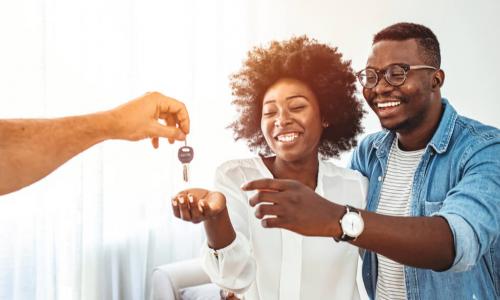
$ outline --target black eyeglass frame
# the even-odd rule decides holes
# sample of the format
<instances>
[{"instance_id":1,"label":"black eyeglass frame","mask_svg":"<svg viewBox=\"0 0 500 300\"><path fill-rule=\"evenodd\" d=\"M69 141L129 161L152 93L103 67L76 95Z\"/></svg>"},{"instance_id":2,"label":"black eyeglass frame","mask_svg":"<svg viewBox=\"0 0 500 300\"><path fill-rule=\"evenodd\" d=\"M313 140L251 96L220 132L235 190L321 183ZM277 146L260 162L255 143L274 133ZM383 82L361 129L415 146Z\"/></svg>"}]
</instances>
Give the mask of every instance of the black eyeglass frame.
<instances>
[{"instance_id":1,"label":"black eyeglass frame","mask_svg":"<svg viewBox=\"0 0 500 300\"><path fill-rule=\"evenodd\" d=\"M425 65L412 65L401 63L394 63L396 64L391 64L382 69L378 70L374 68L369 67L361 70L356 73L356 76L361 85L365 88L371 89L376 87L383 76L386 82L392 86L397 87L403 85L407 78L407 75L410 70L429 69L436 71L439 69L433 66ZM399 83L393 83L389 78L389 74L388 70L394 66L398 66L402 68L404 72L402 75L404 76L403 80ZM376 78L375 83L371 86L364 85L362 80L361 73L367 71L367 70L371 71L375 74Z\"/></svg>"}]
</instances>

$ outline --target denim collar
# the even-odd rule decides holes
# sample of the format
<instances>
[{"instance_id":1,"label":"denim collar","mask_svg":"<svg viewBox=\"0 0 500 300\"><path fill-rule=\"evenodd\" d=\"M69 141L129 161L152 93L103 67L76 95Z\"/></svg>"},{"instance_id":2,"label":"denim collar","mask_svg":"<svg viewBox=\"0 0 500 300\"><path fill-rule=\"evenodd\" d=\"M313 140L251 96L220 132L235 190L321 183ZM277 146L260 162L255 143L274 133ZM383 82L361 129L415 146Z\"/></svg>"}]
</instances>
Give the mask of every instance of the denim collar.
<instances>
[{"instance_id":1,"label":"denim collar","mask_svg":"<svg viewBox=\"0 0 500 300\"><path fill-rule=\"evenodd\" d=\"M427 148L432 147L436 153L442 154L446 151L450 142L458 115L455 109L449 103L447 99L443 98L442 97L441 102L444 108L444 112L443 113L438 127L429 143L428 142ZM394 131L391 131L384 129L385 133L379 138L374 142L373 147L377 149L377 154L384 155L385 153L389 153L391 145L393 140L396 135Z\"/></svg>"}]
</instances>

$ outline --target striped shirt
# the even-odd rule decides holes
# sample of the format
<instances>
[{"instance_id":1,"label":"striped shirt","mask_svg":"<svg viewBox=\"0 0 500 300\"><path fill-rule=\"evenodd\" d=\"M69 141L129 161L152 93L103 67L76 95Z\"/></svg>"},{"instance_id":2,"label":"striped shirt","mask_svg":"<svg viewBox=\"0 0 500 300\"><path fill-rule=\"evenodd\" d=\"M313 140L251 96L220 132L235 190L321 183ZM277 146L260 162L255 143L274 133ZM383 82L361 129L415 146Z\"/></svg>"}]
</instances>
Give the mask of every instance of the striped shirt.
<instances>
[{"instance_id":1,"label":"striped shirt","mask_svg":"<svg viewBox=\"0 0 500 300\"><path fill-rule=\"evenodd\" d=\"M394 216L409 216L410 210L412 185L415 171L420 161L425 149L414 151L404 151L398 148L398 138L395 138L390 151L386 174L382 185L379 204L377 209L377 213ZM377 253L378 265L378 275L376 293L376 299L389 299L393 300L402 299L406 299L406 290L404 270L404 266Z\"/></svg>"}]
</instances>

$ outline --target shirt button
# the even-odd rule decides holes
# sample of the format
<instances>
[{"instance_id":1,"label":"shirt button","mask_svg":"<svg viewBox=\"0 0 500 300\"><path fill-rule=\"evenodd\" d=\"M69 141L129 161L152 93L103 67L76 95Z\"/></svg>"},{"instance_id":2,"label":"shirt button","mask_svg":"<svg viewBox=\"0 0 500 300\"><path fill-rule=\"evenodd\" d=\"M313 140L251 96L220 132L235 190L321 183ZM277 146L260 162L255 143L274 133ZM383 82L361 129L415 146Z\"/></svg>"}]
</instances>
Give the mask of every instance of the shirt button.
<instances>
[{"instance_id":1,"label":"shirt button","mask_svg":"<svg viewBox=\"0 0 500 300\"><path fill-rule=\"evenodd\" d=\"M379 182L383 179L382 178L381 176L378 176L378 180Z\"/></svg>"}]
</instances>

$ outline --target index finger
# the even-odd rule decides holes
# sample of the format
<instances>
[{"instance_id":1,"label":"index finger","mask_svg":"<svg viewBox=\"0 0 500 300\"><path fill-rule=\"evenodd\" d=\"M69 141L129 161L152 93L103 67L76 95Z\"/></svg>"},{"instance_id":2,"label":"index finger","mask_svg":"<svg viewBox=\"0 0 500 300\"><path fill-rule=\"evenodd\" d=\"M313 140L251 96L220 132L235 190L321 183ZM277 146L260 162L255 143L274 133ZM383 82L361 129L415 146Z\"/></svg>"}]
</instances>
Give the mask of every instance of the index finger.
<instances>
[{"instance_id":1,"label":"index finger","mask_svg":"<svg viewBox=\"0 0 500 300\"><path fill-rule=\"evenodd\" d=\"M280 192L276 191L270 191L272 192L259 190L259 191L248 200L249 205L253 207L261 203L266 203L279 204L281 201L281 197Z\"/></svg>"},{"instance_id":2,"label":"index finger","mask_svg":"<svg viewBox=\"0 0 500 300\"><path fill-rule=\"evenodd\" d=\"M259 179L247 182L240 187L244 191L258 190L265 191L282 191L286 189L290 188L290 184L291 184L289 180L275 179L271 179L268 178L264 179Z\"/></svg>"},{"instance_id":3,"label":"index finger","mask_svg":"<svg viewBox=\"0 0 500 300\"><path fill-rule=\"evenodd\" d=\"M159 105L160 111L160 117L162 117L162 114L173 114L179 125L179 128L186 134L188 134L190 130L190 124L189 115L187 110L185 104L172 98L171 98L165 96L160 99Z\"/></svg>"}]
</instances>

